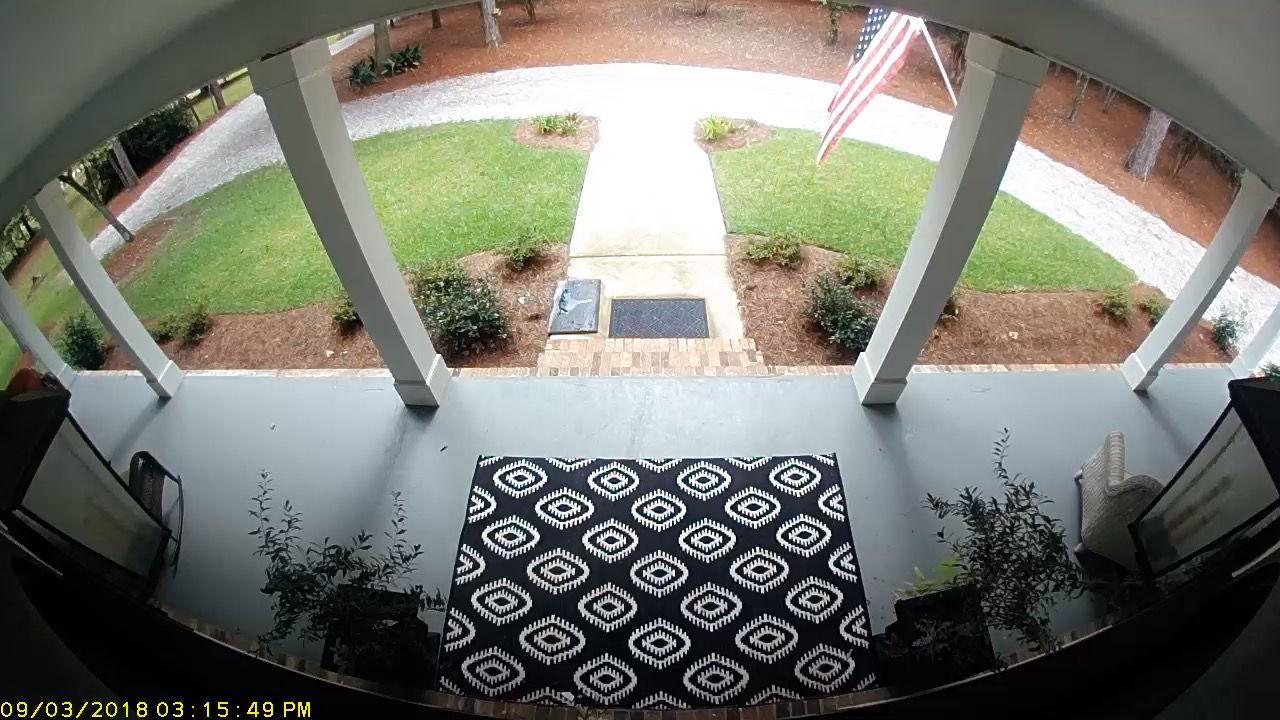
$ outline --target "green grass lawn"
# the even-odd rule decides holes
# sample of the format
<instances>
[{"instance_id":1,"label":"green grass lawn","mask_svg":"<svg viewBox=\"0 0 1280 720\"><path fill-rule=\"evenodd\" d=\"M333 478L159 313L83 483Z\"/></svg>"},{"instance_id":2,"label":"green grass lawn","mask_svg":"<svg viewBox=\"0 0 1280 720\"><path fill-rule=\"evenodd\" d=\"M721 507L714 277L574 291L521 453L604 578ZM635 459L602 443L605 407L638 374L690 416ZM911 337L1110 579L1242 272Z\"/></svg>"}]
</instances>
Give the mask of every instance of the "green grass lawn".
<instances>
[{"instance_id":1,"label":"green grass lawn","mask_svg":"<svg viewBox=\"0 0 1280 720\"><path fill-rule=\"evenodd\" d=\"M807 243L875 258L898 265L902 260L936 164L922 158L876 145L844 139L821 167L814 165L819 139L816 133L794 130L776 130L772 139L746 148L712 153L716 180L729 232L793 237ZM960 280L963 286L988 291L1102 289L1136 280L1131 271L1086 240L1004 192L999 193Z\"/></svg>"},{"instance_id":2,"label":"green grass lawn","mask_svg":"<svg viewBox=\"0 0 1280 720\"><path fill-rule=\"evenodd\" d=\"M531 228L560 241L569 240L588 156L580 151L535 149L512 141L513 120L440 125L385 134L355 142L356 153L396 259L404 267L432 259L456 257L498 247L510 237ZM203 296L213 312L256 312L281 310L336 296L341 288L286 168L273 165L245 174L171 212L179 218L144 266L120 288L136 312L145 319L158 318ZM46 245L40 248L14 286L25 299L30 272L46 272L47 278L28 299L29 310L40 327L60 321L84 304L69 282L55 282L59 267ZM6 378L19 352L7 333L0 336L0 376Z\"/></svg>"},{"instance_id":3,"label":"green grass lawn","mask_svg":"<svg viewBox=\"0 0 1280 720\"><path fill-rule=\"evenodd\" d=\"M223 96L226 104L230 106L253 93L252 84L247 71L241 71L239 75L223 86ZM203 94L194 104L195 110L202 123L207 121L213 117L215 108L212 98L207 94Z\"/></svg>"}]
</instances>

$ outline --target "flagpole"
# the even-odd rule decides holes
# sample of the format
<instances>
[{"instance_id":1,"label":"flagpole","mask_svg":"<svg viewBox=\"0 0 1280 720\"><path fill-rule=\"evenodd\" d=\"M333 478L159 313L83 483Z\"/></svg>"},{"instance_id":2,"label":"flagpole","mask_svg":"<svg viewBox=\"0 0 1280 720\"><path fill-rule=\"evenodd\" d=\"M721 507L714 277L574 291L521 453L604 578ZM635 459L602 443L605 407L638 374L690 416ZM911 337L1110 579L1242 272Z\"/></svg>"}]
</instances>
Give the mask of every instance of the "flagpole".
<instances>
[{"instance_id":1,"label":"flagpole","mask_svg":"<svg viewBox=\"0 0 1280 720\"><path fill-rule=\"evenodd\" d=\"M939 53L923 19L919 17L912 17L914 23L918 24L919 29L925 40L930 50L939 70L951 100L954 106L958 105L957 99L949 79L948 74L942 63Z\"/></svg>"}]
</instances>

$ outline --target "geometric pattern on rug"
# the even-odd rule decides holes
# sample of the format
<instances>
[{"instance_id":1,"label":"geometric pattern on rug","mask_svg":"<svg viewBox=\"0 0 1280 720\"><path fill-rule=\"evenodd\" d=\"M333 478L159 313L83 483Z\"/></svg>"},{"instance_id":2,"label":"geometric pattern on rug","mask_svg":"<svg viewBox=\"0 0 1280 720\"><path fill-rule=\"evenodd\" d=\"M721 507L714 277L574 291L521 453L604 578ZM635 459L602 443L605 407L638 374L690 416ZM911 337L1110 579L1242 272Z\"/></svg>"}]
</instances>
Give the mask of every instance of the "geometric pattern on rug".
<instances>
[{"instance_id":1,"label":"geometric pattern on rug","mask_svg":"<svg viewBox=\"0 0 1280 720\"><path fill-rule=\"evenodd\" d=\"M483 456L474 473L445 620L438 678L443 691L518 702L634 708L652 710L749 705L845 693L870 687L875 681L875 660L865 598L835 455L631 460Z\"/></svg>"}]
</instances>

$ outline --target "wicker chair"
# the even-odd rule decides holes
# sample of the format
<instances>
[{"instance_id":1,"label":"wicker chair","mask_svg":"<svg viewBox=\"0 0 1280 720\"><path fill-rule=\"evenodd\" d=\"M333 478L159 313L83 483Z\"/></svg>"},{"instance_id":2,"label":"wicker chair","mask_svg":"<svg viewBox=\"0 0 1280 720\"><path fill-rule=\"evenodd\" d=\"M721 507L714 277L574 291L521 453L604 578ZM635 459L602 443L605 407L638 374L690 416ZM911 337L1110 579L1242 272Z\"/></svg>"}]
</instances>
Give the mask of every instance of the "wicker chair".
<instances>
[{"instance_id":1,"label":"wicker chair","mask_svg":"<svg viewBox=\"0 0 1280 720\"><path fill-rule=\"evenodd\" d=\"M1105 558L1132 571L1137 570L1136 551L1127 526L1158 496L1163 486L1159 480L1145 475L1125 475L1123 433L1110 432L1101 447L1079 470L1074 477L1080 489L1081 507L1080 545L1077 552L1083 549Z\"/></svg>"}]
</instances>

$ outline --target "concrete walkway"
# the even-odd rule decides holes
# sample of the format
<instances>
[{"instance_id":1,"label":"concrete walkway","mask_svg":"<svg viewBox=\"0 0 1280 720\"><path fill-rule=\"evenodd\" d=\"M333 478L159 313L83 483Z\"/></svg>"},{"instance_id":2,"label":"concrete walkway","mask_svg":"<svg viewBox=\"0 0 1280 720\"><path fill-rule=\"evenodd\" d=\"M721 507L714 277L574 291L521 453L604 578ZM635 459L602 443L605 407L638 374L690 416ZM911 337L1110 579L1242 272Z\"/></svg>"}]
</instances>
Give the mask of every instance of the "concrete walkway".
<instances>
[{"instance_id":1,"label":"concrete walkway","mask_svg":"<svg viewBox=\"0 0 1280 720\"><path fill-rule=\"evenodd\" d=\"M573 110L605 119L630 113L686 116L688 123L710 114L753 119L769 125L821 131L825 125L825 109L833 88L831 83L767 73L667 65L615 64L526 68L447 79L349 103L343 107L351 135L357 139L404 128L456 121L520 117ZM1172 230L1166 223L1090 178L1021 143L1016 147L1001 188L1092 242L1133 270L1139 279L1174 297L1205 250L1198 243ZM127 225L136 228L246 171L283 160L260 99L255 96L238 103L185 148L160 177L120 216ZM891 147L936 161L940 155L950 118L946 114L882 94L870 103L845 136ZM1210 317L1229 307L1243 309L1248 338L1280 301L1280 289L1239 268L1208 311ZM118 235L109 228L93 240L100 257L120 243ZM1280 351L1272 350L1270 360L1280 362Z\"/></svg>"},{"instance_id":2,"label":"concrete walkway","mask_svg":"<svg viewBox=\"0 0 1280 720\"><path fill-rule=\"evenodd\" d=\"M706 299L710 337L742 338L743 328L727 266L724 223L709 159L692 140L692 121L684 115L655 113L651 108L638 107L600 118L600 134L588 164L569 250L569 278L601 278L603 285L600 336L608 336L610 299L622 297L693 297Z\"/></svg>"}]
</instances>

